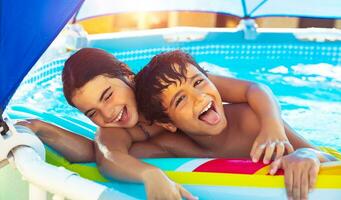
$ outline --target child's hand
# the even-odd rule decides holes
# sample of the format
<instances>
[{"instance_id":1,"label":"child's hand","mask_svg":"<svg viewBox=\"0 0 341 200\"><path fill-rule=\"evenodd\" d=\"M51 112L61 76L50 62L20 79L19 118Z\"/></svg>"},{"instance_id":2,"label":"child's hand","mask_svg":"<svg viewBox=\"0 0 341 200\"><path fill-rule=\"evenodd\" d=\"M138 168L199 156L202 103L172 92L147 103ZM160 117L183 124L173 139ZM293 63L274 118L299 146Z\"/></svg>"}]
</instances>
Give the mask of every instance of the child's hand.
<instances>
[{"instance_id":1,"label":"child's hand","mask_svg":"<svg viewBox=\"0 0 341 200\"><path fill-rule=\"evenodd\" d=\"M270 169L270 174L272 175L276 173L279 168L284 169L284 175L286 188L288 199L299 200L304 199L304 200L308 199L308 191L312 191L314 187L319 170L320 162L316 154L312 151L308 149L299 149L292 153L276 160L271 164Z\"/></svg>"},{"instance_id":2,"label":"child's hand","mask_svg":"<svg viewBox=\"0 0 341 200\"><path fill-rule=\"evenodd\" d=\"M250 155L253 161L254 162L258 162L263 154L264 154L263 161L263 163L268 164L272 158L274 154L276 155L274 160L276 160L283 156L285 152L290 153L294 150L292 146L289 142L282 125L278 125L277 127L274 127L270 129L265 130L261 130L254 143L253 144L252 149Z\"/></svg>"},{"instance_id":3,"label":"child's hand","mask_svg":"<svg viewBox=\"0 0 341 200\"><path fill-rule=\"evenodd\" d=\"M33 133L37 133L39 130L38 131L39 124L41 121L37 119L28 119L26 120L17 122L16 125L21 125L26 127L32 130Z\"/></svg>"},{"instance_id":4,"label":"child's hand","mask_svg":"<svg viewBox=\"0 0 341 200\"><path fill-rule=\"evenodd\" d=\"M179 200L183 199L190 200L197 200L198 198L194 196L179 184L176 183L170 180L165 174L151 171L145 174L146 178L144 182L148 200L155 200L159 199L166 200Z\"/></svg>"}]
</instances>

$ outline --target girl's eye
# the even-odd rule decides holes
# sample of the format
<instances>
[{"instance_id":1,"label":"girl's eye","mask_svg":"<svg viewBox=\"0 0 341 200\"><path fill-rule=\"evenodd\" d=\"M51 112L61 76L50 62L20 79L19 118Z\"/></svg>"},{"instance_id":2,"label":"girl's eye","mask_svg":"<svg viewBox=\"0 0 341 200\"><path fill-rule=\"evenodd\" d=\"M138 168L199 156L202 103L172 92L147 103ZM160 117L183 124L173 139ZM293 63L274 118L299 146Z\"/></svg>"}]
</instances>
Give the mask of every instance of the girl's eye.
<instances>
[{"instance_id":1,"label":"girl's eye","mask_svg":"<svg viewBox=\"0 0 341 200\"><path fill-rule=\"evenodd\" d=\"M93 112L88 114L88 116L89 118L93 118L95 116L96 112L96 111Z\"/></svg>"},{"instance_id":2,"label":"girl's eye","mask_svg":"<svg viewBox=\"0 0 341 200\"><path fill-rule=\"evenodd\" d=\"M180 96L176 101L175 106L177 107L185 97L184 95Z\"/></svg>"},{"instance_id":3,"label":"girl's eye","mask_svg":"<svg viewBox=\"0 0 341 200\"><path fill-rule=\"evenodd\" d=\"M201 79L194 82L194 87L195 87L200 84L205 80L203 79Z\"/></svg>"},{"instance_id":4,"label":"girl's eye","mask_svg":"<svg viewBox=\"0 0 341 200\"><path fill-rule=\"evenodd\" d=\"M106 96L104 100L106 101L112 96L113 92L112 92Z\"/></svg>"}]
</instances>

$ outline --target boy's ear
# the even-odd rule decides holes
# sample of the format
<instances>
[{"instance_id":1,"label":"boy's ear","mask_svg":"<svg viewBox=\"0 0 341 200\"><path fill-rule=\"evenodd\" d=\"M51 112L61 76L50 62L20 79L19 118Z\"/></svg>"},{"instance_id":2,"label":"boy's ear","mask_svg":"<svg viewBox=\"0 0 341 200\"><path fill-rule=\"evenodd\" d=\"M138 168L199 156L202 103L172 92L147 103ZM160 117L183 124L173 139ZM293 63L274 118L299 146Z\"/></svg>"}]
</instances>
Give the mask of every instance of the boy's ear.
<instances>
[{"instance_id":1,"label":"boy's ear","mask_svg":"<svg viewBox=\"0 0 341 200\"><path fill-rule=\"evenodd\" d=\"M171 123L167 123L155 122L158 126L160 126L173 133L177 131L177 127L175 127L175 125Z\"/></svg>"},{"instance_id":2,"label":"boy's ear","mask_svg":"<svg viewBox=\"0 0 341 200\"><path fill-rule=\"evenodd\" d=\"M127 76L127 78L130 82L134 82L135 75L131 74Z\"/></svg>"},{"instance_id":3,"label":"boy's ear","mask_svg":"<svg viewBox=\"0 0 341 200\"><path fill-rule=\"evenodd\" d=\"M131 88L135 88L135 75L131 74L132 75L128 75L124 77L126 79L127 83Z\"/></svg>"}]
</instances>

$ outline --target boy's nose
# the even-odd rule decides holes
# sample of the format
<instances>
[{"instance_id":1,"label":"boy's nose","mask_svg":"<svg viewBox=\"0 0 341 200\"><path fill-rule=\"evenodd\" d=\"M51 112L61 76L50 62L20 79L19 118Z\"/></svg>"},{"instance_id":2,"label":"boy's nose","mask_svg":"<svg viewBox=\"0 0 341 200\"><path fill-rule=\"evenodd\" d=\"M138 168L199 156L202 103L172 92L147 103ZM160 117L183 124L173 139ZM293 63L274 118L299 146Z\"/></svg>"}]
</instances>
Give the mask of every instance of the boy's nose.
<instances>
[{"instance_id":1,"label":"boy's nose","mask_svg":"<svg viewBox=\"0 0 341 200\"><path fill-rule=\"evenodd\" d=\"M202 96L203 94L204 93L199 90L195 88L190 88L189 91L192 96L196 98L200 98L201 94Z\"/></svg>"},{"instance_id":2,"label":"boy's nose","mask_svg":"<svg viewBox=\"0 0 341 200\"><path fill-rule=\"evenodd\" d=\"M193 96L195 100L195 104L201 105L203 102L206 102L207 96L205 93L199 92L195 92Z\"/></svg>"}]
</instances>

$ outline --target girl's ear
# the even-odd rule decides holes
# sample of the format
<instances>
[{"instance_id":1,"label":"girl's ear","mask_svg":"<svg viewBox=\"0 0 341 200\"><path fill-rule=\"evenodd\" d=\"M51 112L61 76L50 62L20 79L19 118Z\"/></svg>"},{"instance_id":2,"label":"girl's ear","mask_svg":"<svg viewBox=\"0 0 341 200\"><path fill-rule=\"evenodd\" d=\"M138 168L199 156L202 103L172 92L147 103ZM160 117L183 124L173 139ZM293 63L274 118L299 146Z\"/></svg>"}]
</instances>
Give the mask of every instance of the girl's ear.
<instances>
[{"instance_id":1,"label":"girl's ear","mask_svg":"<svg viewBox=\"0 0 341 200\"><path fill-rule=\"evenodd\" d=\"M171 123L167 123L155 122L156 125L160 126L169 131L173 133L177 131L177 127L175 127L175 125Z\"/></svg>"}]
</instances>

